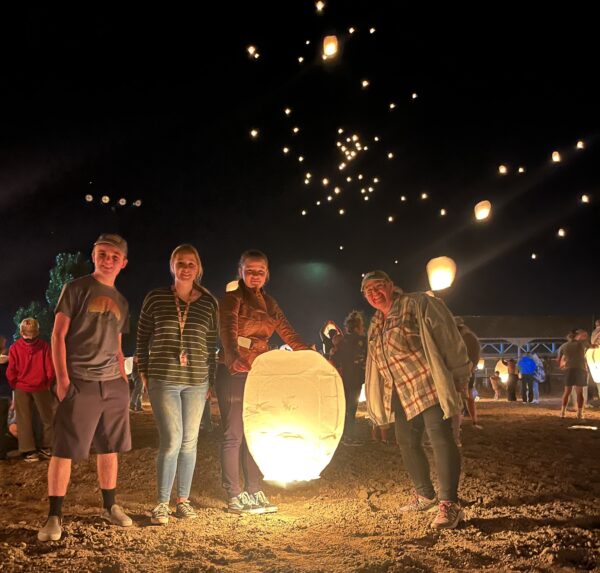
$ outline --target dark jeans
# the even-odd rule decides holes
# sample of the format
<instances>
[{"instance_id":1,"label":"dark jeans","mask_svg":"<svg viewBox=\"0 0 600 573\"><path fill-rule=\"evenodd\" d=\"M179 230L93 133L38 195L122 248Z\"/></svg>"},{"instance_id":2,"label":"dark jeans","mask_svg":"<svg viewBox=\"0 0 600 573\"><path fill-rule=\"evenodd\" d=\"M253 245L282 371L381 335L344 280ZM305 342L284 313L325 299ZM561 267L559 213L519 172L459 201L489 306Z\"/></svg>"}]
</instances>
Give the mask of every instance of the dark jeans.
<instances>
[{"instance_id":1,"label":"dark jeans","mask_svg":"<svg viewBox=\"0 0 600 573\"><path fill-rule=\"evenodd\" d=\"M231 375L224 364L219 364L217 369L216 384L215 384L223 428L223 440L221 450L222 484L227 493L227 497L235 497L243 491L240 478L240 458L244 476L245 490L251 493L255 493L260 489L259 484L261 473L250 453L244 435L242 414L244 389L247 373Z\"/></svg>"},{"instance_id":2,"label":"dark jeans","mask_svg":"<svg viewBox=\"0 0 600 573\"><path fill-rule=\"evenodd\" d=\"M521 382L522 398L522 402L532 402L534 398L533 393L533 384L534 380L533 375L527 375L523 374Z\"/></svg>"},{"instance_id":3,"label":"dark jeans","mask_svg":"<svg viewBox=\"0 0 600 573\"><path fill-rule=\"evenodd\" d=\"M516 401L516 395L517 383L518 379L516 374L508 374L507 391L507 401Z\"/></svg>"},{"instance_id":4,"label":"dark jeans","mask_svg":"<svg viewBox=\"0 0 600 573\"><path fill-rule=\"evenodd\" d=\"M460 455L453 435L451 419L444 420L442 408L438 405L432 406L408 421L397 395L393 390L392 405L395 415L395 425L396 439L402 455L404 465L418 494L430 499L435 497L435 490L431 480L428 460L423 447L423 434L426 429L433 452L433 456L438 476L439 490L438 496L440 500L458 502L458 488L461 470L461 464Z\"/></svg>"},{"instance_id":5,"label":"dark jeans","mask_svg":"<svg viewBox=\"0 0 600 573\"><path fill-rule=\"evenodd\" d=\"M352 385L344 383L344 390L346 406L345 417L345 423L343 432L343 436L347 438L354 438L354 434L355 418L361 391L361 386Z\"/></svg>"}]
</instances>

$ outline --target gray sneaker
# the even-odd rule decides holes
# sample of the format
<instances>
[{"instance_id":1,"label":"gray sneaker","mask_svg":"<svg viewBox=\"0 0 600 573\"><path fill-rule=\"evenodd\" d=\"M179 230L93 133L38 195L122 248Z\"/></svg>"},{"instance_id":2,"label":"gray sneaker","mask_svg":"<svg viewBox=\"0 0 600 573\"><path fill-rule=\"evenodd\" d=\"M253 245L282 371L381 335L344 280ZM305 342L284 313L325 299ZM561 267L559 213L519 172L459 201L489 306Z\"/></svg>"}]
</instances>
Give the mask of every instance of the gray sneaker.
<instances>
[{"instance_id":1,"label":"gray sneaker","mask_svg":"<svg viewBox=\"0 0 600 573\"><path fill-rule=\"evenodd\" d=\"M177 503L175 515L177 518L184 519L195 519L199 516L191 505L189 501L185 501L183 502Z\"/></svg>"},{"instance_id":2,"label":"gray sneaker","mask_svg":"<svg viewBox=\"0 0 600 573\"><path fill-rule=\"evenodd\" d=\"M256 503L253 496L252 496L246 492L243 492L238 495L229 499L227 511L234 514L260 514L265 513L265 510Z\"/></svg>"},{"instance_id":3,"label":"gray sneaker","mask_svg":"<svg viewBox=\"0 0 600 573\"><path fill-rule=\"evenodd\" d=\"M463 518L463 512L461 506L457 503L446 501L442 501L439 505L438 514L431 524L432 528L440 529L445 528L455 528Z\"/></svg>"},{"instance_id":4,"label":"gray sneaker","mask_svg":"<svg viewBox=\"0 0 600 573\"><path fill-rule=\"evenodd\" d=\"M425 512L434 510L438 506L438 501L437 497L430 499L420 495L415 492L413 499L407 504L399 508L399 513L418 512Z\"/></svg>"},{"instance_id":5,"label":"gray sneaker","mask_svg":"<svg viewBox=\"0 0 600 573\"><path fill-rule=\"evenodd\" d=\"M254 494L250 494L256 505L263 509L265 513L274 513L278 511L278 507L274 504L271 503L263 491L259 491Z\"/></svg>"},{"instance_id":6,"label":"gray sneaker","mask_svg":"<svg viewBox=\"0 0 600 573\"><path fill-rule=\"evenodd\" d=\"M169 509L168 503L164 502L159 504L151 511L151 523L155 525L167 525L169 521L170 510Z\"/></svg>"},{"instance_id":7,"label":"gray sneaker","mask_svg":"<svg viewBox=\"0 0 600 573\"><path fill-rule=\"evenodd\" d=\"M119 505L115 504L111 508L110 512L106 509L103 510L103 518L107 519L111 523L123 527L130 527L133 523L132 519L124 513L123 509Z\"/></svg>"},{"instance_id":8,"label":"gray sneaker","mask_svg":"<svg viewBox=\"0 0 600 573\"><path fill-rule=\"evenodd\" d=\"M50 541L56 541L60 540L62 535L61 518L57 516L49 516L45 524L38 532L38 540L43 542Z\"/></svg>"}]
</instances>

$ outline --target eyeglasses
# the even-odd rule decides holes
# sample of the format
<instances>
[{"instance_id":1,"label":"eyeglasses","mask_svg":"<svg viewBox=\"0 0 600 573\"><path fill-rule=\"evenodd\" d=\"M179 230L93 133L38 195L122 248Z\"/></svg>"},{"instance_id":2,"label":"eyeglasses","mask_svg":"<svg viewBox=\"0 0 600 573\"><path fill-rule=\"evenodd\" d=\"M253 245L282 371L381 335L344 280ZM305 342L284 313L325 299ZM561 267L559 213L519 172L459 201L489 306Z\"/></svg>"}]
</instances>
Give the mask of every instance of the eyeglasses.
<instances>
[{"instance_id":1,"label":"eyeglasses","mask_svg":"<svg viewBox=\"0 0 600 573\"><path fill-rule=\"evenodd\" d=\"M370 297L376 293L385 289L386 285L386 281L381 280L374 282L364 289L363 293L365 297Z\"/></svg>"}]
</instances>

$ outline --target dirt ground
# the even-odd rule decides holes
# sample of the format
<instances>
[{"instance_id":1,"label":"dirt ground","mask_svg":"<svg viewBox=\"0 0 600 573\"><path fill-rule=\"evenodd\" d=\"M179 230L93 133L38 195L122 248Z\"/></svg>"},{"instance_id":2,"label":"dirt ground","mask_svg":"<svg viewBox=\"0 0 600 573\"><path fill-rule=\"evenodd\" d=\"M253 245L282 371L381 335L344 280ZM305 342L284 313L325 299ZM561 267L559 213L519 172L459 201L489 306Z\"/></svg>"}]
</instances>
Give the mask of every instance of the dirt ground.
<instances>
[{"instance_id":1,"label":"dirt ground","mask_svg":"<svg viewBox=\"0 0 600 573\"><path fill-rule=\"evenodd\" d=\"M463 475L460 491L467 519L457 530L436 532L428 528L433 514L401 515L396 510L412 491L396 446L368 442L362 447L340 447L320 480L304 486L285 490L267 486L265 490L280 509L279 513L259 516L235 516L226 513L219 477L219 429L201 435L191 499L201 515L195 522L172 519L167 527L150 526L149 513L155 502L155 462L157 436L150 408L132 418L134 450L121 458L118 498L134 519L134 527L121 529L108 525L99 516L100 494L95 481L95 459L75 465L70 490L65 502L64 535L60 542L38 543L36 534L46 515L46 462L27 464L17 459L0 463L0 571L94 571L111 572L182 571L295 573L300 572L350 572L365 573L473 571L600 571L600 409L589 409L583 425L596 426L598 430L568 429L578 423L573 412L564 421L558 417L558 397L533 405L482 400L479 404L481 431L465 423L463 431ZM358 428L367 441L369 432L364 418Z\"/></svg>"}]
</instances>

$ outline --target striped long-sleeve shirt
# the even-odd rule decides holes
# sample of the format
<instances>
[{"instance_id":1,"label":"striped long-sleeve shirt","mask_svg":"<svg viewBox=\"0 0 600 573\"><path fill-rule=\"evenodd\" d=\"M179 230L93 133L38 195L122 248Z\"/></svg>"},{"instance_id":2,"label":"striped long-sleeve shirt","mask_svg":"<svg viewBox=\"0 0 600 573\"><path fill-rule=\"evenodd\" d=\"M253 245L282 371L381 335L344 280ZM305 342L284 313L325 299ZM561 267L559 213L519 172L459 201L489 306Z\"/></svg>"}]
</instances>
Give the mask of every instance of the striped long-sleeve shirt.
<instances>
[{"instance_id":1,"label":"striped long-sleeve shirt","mask_svg":"<svg viewBox=\"0 0 600 573\"><path fill-rule=\"evenodd\" d=\"M207 380L212 383L215 370L218 322L216 301L209 295L205 293L198 299L191 303L183 334L183 347L187 355L187 366L182 366L179 359L181 350L178 315L173 292L170 288L161 288L152 291L145 297L138 324L136 353L140 373L146 374L150 379L165 383L194 385L203 383ZM186 304L180 300L181 310Z\"/></svg>"}]
</instances>

